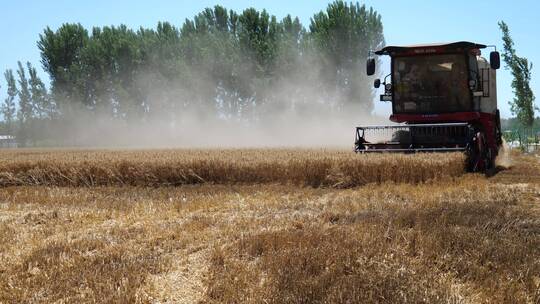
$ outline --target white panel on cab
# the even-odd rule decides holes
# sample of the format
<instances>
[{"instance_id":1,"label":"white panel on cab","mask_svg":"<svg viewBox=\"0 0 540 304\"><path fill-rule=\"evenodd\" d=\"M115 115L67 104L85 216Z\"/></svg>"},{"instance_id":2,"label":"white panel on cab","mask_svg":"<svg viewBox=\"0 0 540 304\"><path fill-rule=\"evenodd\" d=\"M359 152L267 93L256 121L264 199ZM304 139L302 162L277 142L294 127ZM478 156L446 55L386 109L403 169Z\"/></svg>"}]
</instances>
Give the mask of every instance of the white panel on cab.
<instances>
[{"instance_id":1,"label":"white panel on cab","mask_svg":"<svg viewBox=\"0 0 540 304\"><path fill-rule=\"evenodd\" d=\"M485 58L478 56L477 59L480 76L481 86L483 93L481 97L475 97L475 108L479 109L481 113L482 112L486 113L495 114L497 109L497 97L496 74L496 70L491 69L489 62ZM480 103L478 107L478 102Z\"/></svg>"}]
</instances>

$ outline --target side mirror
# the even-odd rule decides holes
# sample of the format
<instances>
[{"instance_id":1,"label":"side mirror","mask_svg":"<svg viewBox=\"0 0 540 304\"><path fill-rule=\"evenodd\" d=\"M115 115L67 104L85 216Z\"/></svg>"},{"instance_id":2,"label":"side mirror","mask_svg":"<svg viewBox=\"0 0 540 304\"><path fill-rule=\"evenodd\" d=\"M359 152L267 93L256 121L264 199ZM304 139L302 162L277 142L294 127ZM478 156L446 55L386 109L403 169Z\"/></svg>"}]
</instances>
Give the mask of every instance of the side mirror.
<instances>
[{"instance_id":1,"label":"side mirror","mask_svg":"<svg viewBox=\"0 0 540 304\"><path fill-rule=\"evenodd\" d=\"M499 53L500 52L494 51L490 53L490 65L492 69L499 69L500 67L500 57Z\"/></svg>"},{"instance_id":2,"label":"side mirror","mask_svg":"<svg viewBox=\"0 0 540 304\"><path fill-rule=\"evenodd\" d=\"M368 76L371 76L375 74L375 67L376 63L375 62L375 58L368 58L366 64L366 71Z\"/></svg>"},{"instance_id":3,"label":"side mirror","mask_svg":"<svg viewBox=\"0 0 540 304\"><path fill-rule=\"evenodd\" d=\"M381 84L381 83L380 79L375 79L374 83L374 87L377 88L379 88Z\"/></svg>"}]
</instances>

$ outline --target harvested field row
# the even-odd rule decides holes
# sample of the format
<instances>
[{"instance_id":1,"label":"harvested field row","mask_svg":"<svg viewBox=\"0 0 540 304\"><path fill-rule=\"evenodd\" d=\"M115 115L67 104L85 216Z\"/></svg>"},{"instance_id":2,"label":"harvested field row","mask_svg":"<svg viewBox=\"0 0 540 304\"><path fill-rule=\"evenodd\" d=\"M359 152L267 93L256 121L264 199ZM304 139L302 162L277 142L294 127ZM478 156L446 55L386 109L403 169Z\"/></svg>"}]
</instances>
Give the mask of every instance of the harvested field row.
<instances>
[{"instance_id":1,"label":"harvested field row","mask_svg":"<svg viewBox=\"0 0 540 304\"><path fill-rule=\"evenodd\" d=\"M418 183L441 178L459 176L464 173L464 156L460 154L378 155L359 155L346 150L300 149L244 149L242 150L205 150L99 151L27 150L15 153L7 151L0 152L0 186L12 186L35 185L80 187L81 186L171 186L206 183L215 184L248 184L273 183L346 188L373 183L393 182L400 183Z\"/></svg>"},{"instance_id":2,"label":"harvested field row","mask_svg":"<svg viewBox=\"0 0 540 304\"><path fill-rule=\"evenodd\" d=\"M353 303L537 303L540 299L540 194L537 185L497 185L479 175L467 175L462 179L443 181L427 185L387 184L345 189L298 187L283 185L245 185L235 186L203 185L159 188L129 187L62 188L58 187L8 187L0 189L0 302L5 303L71 303L94 302L131 303L342 303L349 301Z\"/></svg>"}]
</instances>

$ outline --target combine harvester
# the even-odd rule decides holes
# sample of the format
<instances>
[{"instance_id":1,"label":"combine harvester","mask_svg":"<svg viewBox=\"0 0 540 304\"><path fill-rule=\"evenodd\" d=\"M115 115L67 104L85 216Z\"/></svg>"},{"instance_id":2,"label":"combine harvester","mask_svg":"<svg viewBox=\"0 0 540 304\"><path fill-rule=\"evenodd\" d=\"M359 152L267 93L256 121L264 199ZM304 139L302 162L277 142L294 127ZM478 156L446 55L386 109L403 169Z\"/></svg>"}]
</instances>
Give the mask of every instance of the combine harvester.
<instances>
[{"instance_id":1,"label":"combine harvester","mask_svg":"<svg viewBox=\"0 0 540 304\"><path fill-rule=\"evenodd\" d=\"M500 66L500 57L497 51L490 52L490 62L481 56L481 51L486 45L468 42L454 42L456 43L412 46L388 46L374 53L378 55L389 55L391 59L391 73L384 78L383 84L385 91L379 100L392 102L392 114L389 119L396 125L356 127L355 151L361 153L399 152L403 153L426 152L443 152L460 151L466 153L468 170L474 172L488 172L495 167L495 159L502 144L499 110L497 108L496 71ZM367 75L375 75L376 59L370 56L367 62ZM381 84L380 78L374 81L375 88L379 88Z\"/></svg>"}]
</instances>

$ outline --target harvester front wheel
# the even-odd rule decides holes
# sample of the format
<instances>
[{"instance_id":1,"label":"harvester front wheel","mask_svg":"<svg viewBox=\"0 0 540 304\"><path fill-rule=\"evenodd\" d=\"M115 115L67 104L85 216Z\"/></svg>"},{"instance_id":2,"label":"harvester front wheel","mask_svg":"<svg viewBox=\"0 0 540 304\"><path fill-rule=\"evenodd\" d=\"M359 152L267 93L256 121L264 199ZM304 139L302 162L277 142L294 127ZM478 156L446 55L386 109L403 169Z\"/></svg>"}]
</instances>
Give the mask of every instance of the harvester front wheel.
<instances>
[{"instance_id":1,"label":"harvester front wheel","mask_svg":"<svg viewBox=\"0 0 540 304\"><path fill-rule=\"evenodd\" d=\"M471 172L488 172L494 165L494 160L492 151L488 148L486 139L485 134L481 131L475 132L475 134L469 146L468 157L468 170Z\"/></svg>"}]
</instances>

